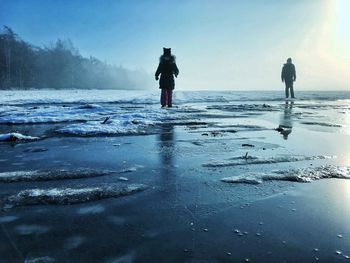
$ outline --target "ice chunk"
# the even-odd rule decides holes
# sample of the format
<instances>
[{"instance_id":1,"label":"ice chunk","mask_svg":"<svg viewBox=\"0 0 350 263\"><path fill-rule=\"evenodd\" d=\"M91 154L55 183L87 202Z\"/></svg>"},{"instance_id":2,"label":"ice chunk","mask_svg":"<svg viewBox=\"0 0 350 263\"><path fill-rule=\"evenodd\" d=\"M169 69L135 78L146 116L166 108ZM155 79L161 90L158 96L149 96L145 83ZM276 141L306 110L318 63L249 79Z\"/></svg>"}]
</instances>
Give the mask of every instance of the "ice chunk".
<instances>
[{"instance_id":1,"label":"ice chunk","mask_svg":"<svg viewBox=\"0 0 350 263\"><path fill-rule=\"evenodd\" d=\"M74 188L67 188L35 189L23 190L7 198L4 206L9 208L15 206L33 205L44 204L53 204L64 205L94 201L102 199L114 197L118 197L128 195L145 190L146 186L142 184L132 184L128 185L122 184L103 184L101 185L88 187Z\"/></svg>"},{"instance_id":2,"label":"ice chunk","mask_svg":"<svg viewBox=\"0 0 350 263\"><path fill-rule=\"evenodd\" d=\"M244 176L235 176L222 178L221 181L229 183L237 183L254 184L260 184L262 183L262 179L255 177L252 175L246 175L248 176L242 175Z\"/></svg>"},{"instance_id":3,"label":"ice chunk","mask_svg":"<svg viewBox=\"0 0 350 263\"><path fill-rule=\"evenodd\" d=\"M28 141L41 139L39 137L35 137L23 135L19 133L9 133L5 134L0 134L0 141L14 142L15 141Z\"/></svg>"},{"instance_id":4,"label":"ice chunk","mask_svg":"<svg viewBox=\"0 0 350 263\"><path fill-rule=\"evenodd\" d=\"M112 171L99 170L85 169L78 169L72 170L58 169L60 170L40 171L35 170L31 171L24 171L4 172L0 173L0 182L4 182L9 183L23 181L46 181L53 180L68 179L85 178L103 176L107 175L112 174Z\"/></svg>"},{"instance_id":5,"label":"ice chunk","mask_svg":"<svg viewBox=\"0 0 350 263\"><path fill-rule=\"evenodd\" d=\"M271 173L250 173L242 175L223 178L222 177L221 181L229 183L239 183L256 184L261 183L264 181L274 180L278 181L278 180L298 182L310 182L321 179L330 178L346 179L350 179L350 167L341 167L329 165L314 168L305 168L290 170L279 170L271 171Z\"/></svg>"},{"instance_id":6,"label":"ice chunk","mask_svg":"<svg viewBox=\"0 0 350 263\"><path fill-rule=\"evenodd\" d=\"M41 257L33 258L25 259L24 263L44 263L55 262L55 259L51 257L47 256L43 257Z\"/></svg>"},{"instance_id":7,"label":"ice chunk","mask_svg":"<svg viewBox=\"0 0 350 263\"><path fill-rule=\"evenodd\" d=\"M322 166L314 168L304 168L292 170L280 170L274 171L271 175L267 175L263 176L263 180L281 180L301 182L310 182L321 179L330 178L346 179L350 179L350 167L342 167L330 165Z\"/></svg>"},{"instance_id":8,"label":"ice chunk","mask_svg":"<svg viewBox=\"0 0 350 263\"><path fill-rule=\"evenodd\" d=\"M261 164L270 164L274 163L291 162L310 160L323 159L330 158L332 157L324 156L310 156L312 157L304 156L292 156L288 155L272 157L264 157L252 156L249 155L245 156L237 156L225 161L215 162L204 164L202 165L205 167L225 167L242 165Z\"/></svg>"}]
</instances>

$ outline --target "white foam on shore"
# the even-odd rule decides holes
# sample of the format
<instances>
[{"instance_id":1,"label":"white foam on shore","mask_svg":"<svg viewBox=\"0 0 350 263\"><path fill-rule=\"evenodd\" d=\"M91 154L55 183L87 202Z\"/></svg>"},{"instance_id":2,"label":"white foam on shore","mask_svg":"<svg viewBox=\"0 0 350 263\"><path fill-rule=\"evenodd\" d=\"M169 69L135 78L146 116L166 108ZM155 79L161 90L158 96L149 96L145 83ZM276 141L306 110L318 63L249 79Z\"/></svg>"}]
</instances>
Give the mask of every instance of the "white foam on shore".
<instances>
[{"instance_id":1,"label":"white foam on shore","mask_svg":"<svg viewBox=\"0 0 350 263\"><path fill-rule=\"evenodd\" d=\"M25 141L36 140L41 139L38 137L28 136L18 133L7 133L5 134L0 134L0 141Z\"/></svg>"}]
</instances>

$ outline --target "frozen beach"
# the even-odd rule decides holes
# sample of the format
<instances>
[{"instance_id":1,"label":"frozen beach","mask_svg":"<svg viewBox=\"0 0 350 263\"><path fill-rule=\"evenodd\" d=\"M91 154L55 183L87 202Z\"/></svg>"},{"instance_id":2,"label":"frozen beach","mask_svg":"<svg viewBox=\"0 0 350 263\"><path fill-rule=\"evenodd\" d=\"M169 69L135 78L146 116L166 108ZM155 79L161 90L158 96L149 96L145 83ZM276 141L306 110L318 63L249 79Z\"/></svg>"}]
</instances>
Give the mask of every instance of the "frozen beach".
<instances>
[{"instance_id":1,"label":"frozen beach","mask_svg":"<svg viewBox=\"0 0 350 263\"><path fill-rule=\"evenodd\" d=\"M175 91L174 108L160 109L158 91L138 91L80 90L66 91L46 90L0 91L0 262L350 262L350 208L348 204L350 200L350 92L297 92L295 101L284 101L283 92L251 92Z\"/></svg>"}]
</instances>

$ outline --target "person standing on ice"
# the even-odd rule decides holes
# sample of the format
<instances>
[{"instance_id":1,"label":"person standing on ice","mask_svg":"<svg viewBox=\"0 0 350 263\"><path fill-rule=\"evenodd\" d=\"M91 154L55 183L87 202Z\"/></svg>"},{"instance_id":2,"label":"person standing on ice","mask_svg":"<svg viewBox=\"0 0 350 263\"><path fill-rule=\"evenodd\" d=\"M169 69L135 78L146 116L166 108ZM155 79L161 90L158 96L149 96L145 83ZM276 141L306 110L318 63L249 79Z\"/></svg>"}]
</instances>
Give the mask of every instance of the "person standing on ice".
<instances>
[{"instance_id":1,"label":"person standing on ice","mask_svg":"<svg viewBox=\"0 0 350 263\"><path fill-rule=\"evenodd\" d=\"M161 90L161 96L160 100L162 108L163 107L167 106L172 108L172 94L175 87L175 83L174 76L177 77L179 73L178 68L176 64L176 60L175 56L171 54L171 48L163 48L163 55L160 56L160 61L157 69L155 75L155 79L158 81L160 74L159 87Z\"/></svg>"},{"instance_id":2,"label":"person standing on ice","mask_svg":"<svg viewBox=\"0 0 350 263\"><path fill-rule=\"evenodd\" d=\"M285 84L285 95L287 99L289 96L289 91L290 89L291 97L291 98L295 98L294 96L293 83L296 79L296 72L294 64L292 63L292 59L288 57L287 61L288 62L284 64L282 69L281 76L282 82L286 83Z\"/></svg>"}]
</instances>

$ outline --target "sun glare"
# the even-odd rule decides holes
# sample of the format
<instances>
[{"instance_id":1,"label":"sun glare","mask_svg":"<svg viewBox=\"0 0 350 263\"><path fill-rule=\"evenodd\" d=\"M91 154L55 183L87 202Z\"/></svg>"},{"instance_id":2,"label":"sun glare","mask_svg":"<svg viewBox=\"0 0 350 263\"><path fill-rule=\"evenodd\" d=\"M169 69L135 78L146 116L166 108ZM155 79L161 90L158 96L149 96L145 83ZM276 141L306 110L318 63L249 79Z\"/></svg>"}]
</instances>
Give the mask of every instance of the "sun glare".
<instances>
[{"instance_id":1,"label":"sun glare","mask_svg":"<svg viewBox=\"0 0 350 263\"><path fill-rule=\"evenodd\" d=\"M333 15L333 26L335 41L335 47L336 45L338 55L342 57L350 58L350 17L349 13L350 7L350 0L335 0L333 7L334 8Z\"/></svg>"}]
</instances>

